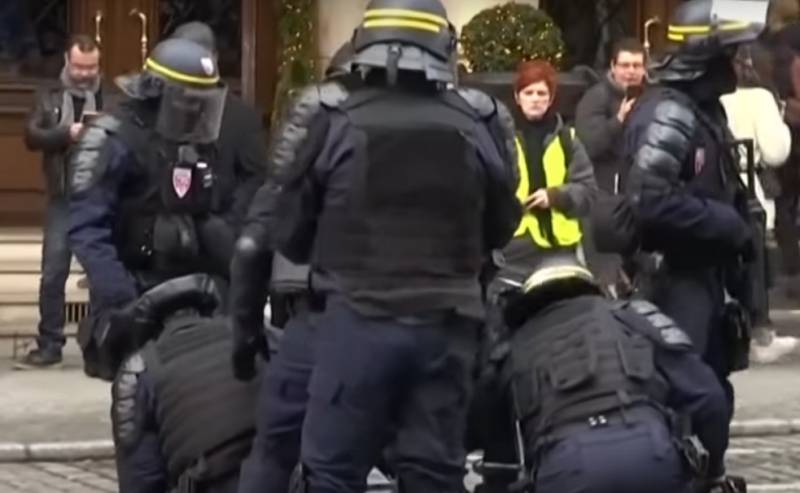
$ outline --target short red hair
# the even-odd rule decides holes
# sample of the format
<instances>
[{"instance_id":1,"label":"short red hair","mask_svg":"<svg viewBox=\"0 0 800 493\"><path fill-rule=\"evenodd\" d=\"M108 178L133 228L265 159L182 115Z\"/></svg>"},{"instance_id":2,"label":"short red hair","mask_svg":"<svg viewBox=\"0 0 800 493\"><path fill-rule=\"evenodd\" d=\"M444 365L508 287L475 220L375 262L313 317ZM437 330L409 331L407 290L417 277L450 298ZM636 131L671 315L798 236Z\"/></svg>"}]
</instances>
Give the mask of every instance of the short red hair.
<instances>
[{"instance_id":1,"label":"short red hair","mask_svg":"<svg viewBox=\"0 0 800 493\"><path fill-rule=\"evenodd\" d=\"M558 74L554 67L548 62L544 60L521 61L518 66L515 78L514 87L515 94L517 94L529 85L543 81L547 86L551 95L551 99L555 98Z\"/></svg>"}]
</instances>

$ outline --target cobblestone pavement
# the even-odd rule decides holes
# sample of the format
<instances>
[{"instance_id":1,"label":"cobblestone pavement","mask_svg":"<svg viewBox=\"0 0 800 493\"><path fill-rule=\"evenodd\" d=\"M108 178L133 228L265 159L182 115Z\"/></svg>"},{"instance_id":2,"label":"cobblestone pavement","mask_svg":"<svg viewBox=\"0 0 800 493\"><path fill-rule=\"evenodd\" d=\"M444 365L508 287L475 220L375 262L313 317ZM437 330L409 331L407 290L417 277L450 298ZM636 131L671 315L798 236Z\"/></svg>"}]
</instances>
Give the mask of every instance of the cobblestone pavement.
<instances>
[{"instance_id":1,"label":"cobblestone pavement","mask_svg":"<svg viewBox=\"0 0 800 493\"><path fill-rule=\"evenodd\" d=\"M113 461L100 461L96 462L0 464L0 493L112 493L117 491L115 470ZM731 472L748 478L750 492L800 492L800 435L783 437L751 438L734 440L729 451L728 467ZM370 490L373 491L390 491L384 488ZM474 484L475 476L469 482Z\"/></svg>"}]
</instances>

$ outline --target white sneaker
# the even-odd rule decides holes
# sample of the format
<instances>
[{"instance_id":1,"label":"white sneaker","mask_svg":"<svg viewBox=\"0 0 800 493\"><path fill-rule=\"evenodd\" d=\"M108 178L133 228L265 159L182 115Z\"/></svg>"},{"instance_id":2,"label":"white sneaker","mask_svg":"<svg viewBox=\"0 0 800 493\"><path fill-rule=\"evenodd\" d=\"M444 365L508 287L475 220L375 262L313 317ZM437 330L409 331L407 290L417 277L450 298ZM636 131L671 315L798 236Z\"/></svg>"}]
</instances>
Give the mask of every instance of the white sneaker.
<instances>
[{"instance_id":1,"label":"white sneaker","mask_svg":"<svg viewBox=\"0 0 800 493\"><path fill-rule=\"evenodd\" d=\"M788 336L773 336L771 342L766 345L761 345L754 343L751 345L750 358L754 363L768 364L776 362L783 357L794 352L800 342L797 338Z\"/></svg>"}]
</instances>

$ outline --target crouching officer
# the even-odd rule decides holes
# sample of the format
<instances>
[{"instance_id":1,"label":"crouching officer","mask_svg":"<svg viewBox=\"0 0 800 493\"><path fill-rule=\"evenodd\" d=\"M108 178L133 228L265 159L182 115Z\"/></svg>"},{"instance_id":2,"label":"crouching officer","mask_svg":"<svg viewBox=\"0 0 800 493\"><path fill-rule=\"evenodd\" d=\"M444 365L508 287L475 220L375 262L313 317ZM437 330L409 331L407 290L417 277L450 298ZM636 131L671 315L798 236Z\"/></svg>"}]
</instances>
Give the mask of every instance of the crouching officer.
<instances>
[{"instance_id":1,"label":"crouching officer","mask_svg":"<svg viewBox=\"0 0 800 493\"><path fill-rule=\"evenodd\" d=\"M363 493L370 468L377 463L387 441L392 437L392 463L401 491L462 492L465 455L463 439L480 327L484 314L480 275L487 253L508 243L522 216L515 194L516 184L512 118L502 105L480 92L449 90L446 85L454 80L455 32L439 0L371 0L355 33L353 68L363 75L363 85L349 91L339 84L323 84L307 90L309 108L300 135L315 137L297 144L298 157L278 172L280 189L276 233L278 250L293 262L311 264L311 289L324 296L324 310L315 316L314 366L308 387L309 398L302 433L301 460L308 492ZM269 386L271 402L286 402L286 394L280 386ZM274 419L272 433L279 432L280 419Z\"/></svg>"},{"instance_id":2,"label":"crouching officer","mask_svg":"<svg viewBox=\"0 0 800 493\"><path fill-rule=\"evenodd\" d=\"M615 302L605 299L591 274L572 257L547 259L529 278L522 289L506 294L505 316L509 333L494 349L488 371L484 375L475 401L474 418L476 445L486 449L482 468L485 478L484 492L504 492L509 482L520 481L517 486L532 487L538 493L580 491L589 493L692 492L693 477L701 480L708 492L707 477L715 485L727 484L723 467L723 455L727 446L725 396L714 374L693 350L688 336L647 301ZM513 465L520 464L516 476Z\"/></svg>"},{"instance_id":3,"label":"crouching officer","mask_svg":"<svg viewBox=\"0 0 800 493\"><path fill-rule=\"evenodd\" d=\"M214 211L220 198L215 187L216 141L227 91L221 83L213 54L201 46L185 39L168 39L158 44L150 54L141 73L118 78L117 83L128 97L113 114L103 115L88 125L70 160L70 244L89 277L92 314L82 326L79 335L88 373L93 376L114 377L97 359L95 337L107 322L112 311L136 299L138 294L170 278L203 271L226 279L234 241L232 229Z\"/></svg>"},{"instance_id":4,"label":"crouching officer","mask_svg":"<svg viewBox=\"0 0 800 493\"><path fill-rule=\"evenodd\" d=\"M114 318L110 331L124 334L125 343L118 342L114 345L122 351L125 346L136 348L140 342L150 338L143 348L123 361L112 388L112 417L120 493L162 493L168 491L183 493L237 492L240 463L249 452L254 432L255 395L259 380L243 383L234 378L228 359L232 345L232 334L225 319L211 317L212 312L219 307L222 295L207 275L193 275L170 280L150 290Z\"/></svg>"}]
</instances>

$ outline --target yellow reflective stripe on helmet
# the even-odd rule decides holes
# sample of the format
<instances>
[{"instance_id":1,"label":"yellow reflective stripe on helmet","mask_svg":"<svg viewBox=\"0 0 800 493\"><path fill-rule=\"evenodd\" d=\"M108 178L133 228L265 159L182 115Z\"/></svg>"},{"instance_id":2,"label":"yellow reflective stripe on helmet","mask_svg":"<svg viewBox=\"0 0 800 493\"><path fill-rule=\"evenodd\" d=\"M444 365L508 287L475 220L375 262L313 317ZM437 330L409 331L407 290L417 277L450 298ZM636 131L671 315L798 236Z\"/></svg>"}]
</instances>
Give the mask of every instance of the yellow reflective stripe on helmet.
<instances>
[{"instance_id":1,"label":"yellow reflective stripe on helmet","mask_svg":"<svg viewBox=\"0 0 800 493\"><path fill-rule=\"evenodd\" d=\"M592 274L585 268L577 266L554 266L545 268L535 271L526 281L523 287L523 291L527 293L540 286L553 281L573 278L592 279Z\"/></svg>"},{"instance_id":2,"label":"yellow reflective stripe on helmet","mask_svg":"<svg viewBox=\"0 0 800 493\"><path fill-rule=\"evenodd\" d=\"M722 23L714 28L710 25L668 25L668 33L681 34L702 34L709 33L714 29L722 31L728 31L743 30L749 28L751 24L747 22L739 21L735 22Z\"/></svg>"},{"instance_id":3,"label":"yellow reflective stripe on helmet","mask_svg":"<svg viewBox=\"0 0 800 493\"><path fill-rule=\"evenodd\" d=\"M363 27L367 29L374 28L389 28L393 27L413 29L421 30L438 33L442 30L438 25L426 22L400 19L376 19L374 20L368 20L364 22Z\"/></svg>"},{"instance_id":4,"label":"yellow reflective stripe on helmet","mask_svg":"<svg viewBox=\"0 0 800 493\"><path fill-rule=\"evenodd\" d=\"M207 77L195 76L171 69L162 65L150 58L147 58L145 62L145 67L155 72L165 76L175 81L191 83L201 85L214 85L219 82L219 76Z\"/></svg>"},{"instance_id":5,"label":"yellow reflective stripe on helmet","mask_svg":"<svg viewBox=\"0 0 800 493\"><path fill-rule=\"evenodd\" d=\"M364 15L364 19L367 20L378 17L389 18L401 18L431 22L446 27L448 26L448 21L443 17L433 14L416 10L404 9L372 9L366 11Z\"/></svg>"}]
</instances>

